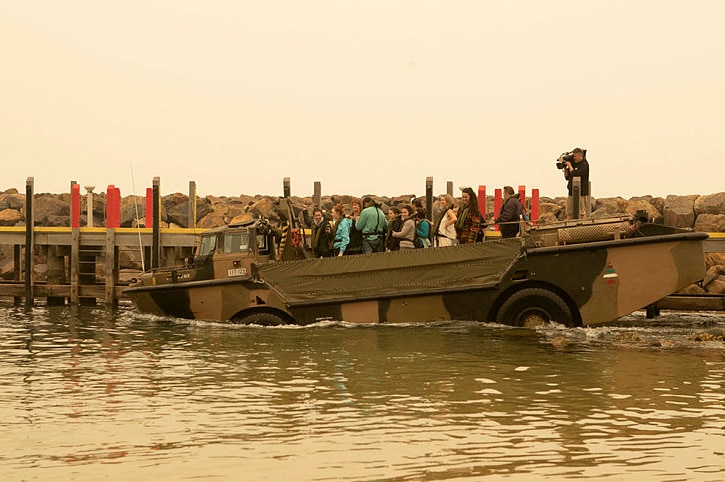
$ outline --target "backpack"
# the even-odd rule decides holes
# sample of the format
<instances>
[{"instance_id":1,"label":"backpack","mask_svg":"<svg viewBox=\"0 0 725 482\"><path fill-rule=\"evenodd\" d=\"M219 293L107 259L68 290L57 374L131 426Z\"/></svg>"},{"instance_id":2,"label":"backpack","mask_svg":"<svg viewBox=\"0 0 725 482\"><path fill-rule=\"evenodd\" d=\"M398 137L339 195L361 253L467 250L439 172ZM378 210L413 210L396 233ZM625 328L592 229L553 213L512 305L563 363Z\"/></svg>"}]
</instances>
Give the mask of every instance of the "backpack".
<instances>
[{"instance_id":1,"label":"backpack","mask_svg":"<svg viewBox=\"0 0 725 482\"><path fill-rule=\"evenodd\" d=\"M427 248L431 247L432 243L432 235L431 222L426 219L417 219L415 222L416 231L415 229L414 246L417 248Z\"/></svg>"}]
</instances>

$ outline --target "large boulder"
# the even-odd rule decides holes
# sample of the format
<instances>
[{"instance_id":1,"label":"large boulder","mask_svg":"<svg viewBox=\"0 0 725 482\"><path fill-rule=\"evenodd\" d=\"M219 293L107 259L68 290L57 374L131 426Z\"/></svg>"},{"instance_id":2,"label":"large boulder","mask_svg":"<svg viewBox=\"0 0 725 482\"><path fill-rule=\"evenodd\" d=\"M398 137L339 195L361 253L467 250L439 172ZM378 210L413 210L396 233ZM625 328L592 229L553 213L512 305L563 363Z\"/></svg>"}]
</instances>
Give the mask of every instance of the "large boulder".
<instances>
[{"instance_id":1,"label":"large boulder","mask_svg":"<svg viewBox=\"0 0 725 482\"><path fill-rule=\"evenodd\" d=\"M717 265L721 265L725 266L725 253L706 253L705 258L706 256L706 265L709 267Z\"/></svg>"},{"instance_id":2,"label":"large boulder","mask_svg":"<svg viewBox=\"0 0 725 482\"><path fill-rule=\"evenodd\" d=\"M641 211L646 211L647 217L651 222L660 223L662 222L662 214L658 211L656 207L649 202L643 199L637 199L629 201L627 205L625 211L627 214L634 215Z\"/></svg>"},{"instance_id":3,"label":"large boulder","mask_svg":"<svg viewBox=\"0 0 725 482\"><path fill-rule=\"evenodd\" d=\"M664 218L664 224L668 226L679 228L692 228L695 220L694 204L695 198L691 196L684 196L668 195L665 201L663 214Z\"/></svg>"},{"instance_id":4,"label":"large boulder","mask_svg":"<svg viewBox=\"0 0 725 482\"><path fill-rule=\"evenodd\" d=\"M629 199L630 203L637 201L643 201L652 205L655 209L661 213L663 209L665 202L664 198L658 197L654 197L650 195L646 195L644 196L636 196Z\"/></svg>"},{"instance_id":5,"label":"large boulder","mask_svg":"<svg viewBox=\"0 0 725 482\"><path fill-rule=\"evenodd\" d=\"M694 206L695 214L698 216L702 214L725 214L725 193L718 193L698 197L695 201Z\"/></svg>"},{"instance_id":6,"label":"large boulder","mask_svg":"<svg viewBox=\"0 0 725 482\"><path fill-rule=\"evenodd\" d=\"M565 206L564 208L559 204L552 201L550 202L540 202L539 207L539 219L542 221L547 220L552 221L557 221L562 213L565 217Z\"/></svg>"},{"instance_id":7,"label":"large boulder","mask_svg":"<svg viewBox=\"0 0 725 482\"><path fill-rule=\"evenodd\" d=\"M5 209L15 209L19 210L25 207L25 195L18 194L17 190L13 189L0 194L0 210Z\"/></svg>"},{"instance_id":8,"label":"large boulder","mask_svg":"<svg viewBox=\"0 0 725 482\"><path fill-rule=\"evenodd\" d=\"M121 199L120 214L120 227L136 227L138 224L137 220L145 218L145 197L131 195L133 196L128 196Z\"/></svg>"},{"instance_id":9,"label":"large boulder","mask_svg":"<svg viewBox=\"0 0 725 482\"><path fill-rule=\"evenodd\" d=\"M202 218L201 218L197 224L197 227L201 229L211 229L217 227L223 226L227 224L225 216L219 214L214 212L210 212Z\"/></svg>"},{"instance_id":10,"label":"large boulder","mask_svg":"<svg viewBox=\"0 0 725 482\"><path fill-rule=\"evenodd\" d=\"M276 203L272 198L268 197L262 197L262 198L253 203L247 210L252 213L257 217L261 216L273 220L279 220L279 216L275 213L274 209L276 205Z\"/></svg>"},{"instance_id":11,"label":"large boulder","mask_svg":"<svg viewBox=\"0 0 725 482\"><path fill-rule=\"evenodd\" d=\"M694 230L706 232L725 232L725 214L699 214L695 220L694 226Z\"/></svg>"},{"instance_id":12,"label":"large boulder","mask_svg":"<svg viewBox=\"0 0 725 482\"><path fill-rule=\"evenodd\" d=\"M725 266L721 265L717 265L709 268L704 279L702 284L707 292L713 294L725 294Z\"/></svg>"},{"instance_id":13,"label":"large boulder","mask_svg":"<svg viewBox=\"0 0 725 482\"><path fill-rule=\"evenodd\" d=\"M19 210L10 208L0 210L0 226L14 226L22 222L23 218Z\"/></svg>"},{"instance_id":14,"label":"large boulder","mask_svg":"<svg viewBox=\"0 0 725 482\"><path fill-rule=\"evenodd\" d=\"M629 203L629 202L619 196L615 198L601 198L596 200L592 207L592 217L598 218L622 215L625 211Z\"/></svg>"},{"instance_id":15,"label":"large boulder","mask_svg":"<svg viewBox=\"0 0 725 482\"><path fill-rule=\"evenodd\" d=\"M43 226L66 227L70 225L70 206L69 199L62 199L61 197L49 194L43 194L35 197L33 201L34 223L37 226Z\"/></svg>"},{"instance_id":16,"label":"large boulder","mask_svg":"<svg viewBox=\"0 0 725 482\"><path fill-rule=\"evenodd\" d=\"M193 223L190 223L189 216L189 207L190 203L187 197L186 201L174 205L168 210L167 219L170 224L175 224L182 227L192 227ZM196 211L195 216L197 221L201 219L210 212L210 207L205 198L197 198L195 207Z\"/></svg>"}]
</instances>

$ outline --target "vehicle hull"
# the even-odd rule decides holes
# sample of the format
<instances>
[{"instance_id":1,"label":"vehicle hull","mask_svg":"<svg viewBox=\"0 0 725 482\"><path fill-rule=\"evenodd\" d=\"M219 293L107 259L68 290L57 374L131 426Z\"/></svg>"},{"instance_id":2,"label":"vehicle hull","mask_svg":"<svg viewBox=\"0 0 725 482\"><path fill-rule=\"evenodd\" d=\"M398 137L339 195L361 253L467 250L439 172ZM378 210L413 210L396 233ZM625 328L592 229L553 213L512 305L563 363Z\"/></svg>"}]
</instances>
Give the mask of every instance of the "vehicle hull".
<instances>
[{"instance_id":1,"label":"vehicle hull","mask_svg":"<svg viewBox=\"0 0 725 482\"><path fill-rule=\"evenodd\" d=\"M270 313L287 323L308 324L326 320L336 320L357 323L424 323L448 320L496 321L514 324L527 324L531 320L524 315L540 304L549 306L544 317L570 325L594 325L608 322L642 308L703 278L705 274L703 247L704 233L671 232L648 236L542 247L528 246L523 238L503 239L463 246L421 249L330 258L319 258L259 264L253 276L135 286L125 291L140 310L165 316L222 321L238 321L255 312ZM534 294L537 302L528 301L522 294Z\"/></svg>"}]
</instances>

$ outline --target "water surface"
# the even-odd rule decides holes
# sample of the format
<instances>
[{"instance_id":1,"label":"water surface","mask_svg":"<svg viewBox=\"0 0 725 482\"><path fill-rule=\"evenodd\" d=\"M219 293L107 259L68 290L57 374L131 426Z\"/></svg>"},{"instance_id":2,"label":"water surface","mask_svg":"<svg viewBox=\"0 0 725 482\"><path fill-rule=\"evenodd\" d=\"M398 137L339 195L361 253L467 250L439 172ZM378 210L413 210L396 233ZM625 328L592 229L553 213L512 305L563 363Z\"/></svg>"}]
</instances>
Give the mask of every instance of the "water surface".
<instances>
[{"instance_id":1,"label":"water surface","mask_svg":"<svg viewBox=\"0 0 725 482\"><path fill-rule=\"evenodd\" d=\"M598 480L722 480L725 474L725 345L722 341L725 315L716 313L667 313L653 322L638 312L609 327L569 329L553 326L535 330L457 321L421 326L360 326L334 323L305 327L246 327L145 316L126 305L114 310L97 307L18 307L0 304L0 472L6 480L263 480L350 481L487 480L553 480L591 478Z\"/></svg>"}]
</instances>

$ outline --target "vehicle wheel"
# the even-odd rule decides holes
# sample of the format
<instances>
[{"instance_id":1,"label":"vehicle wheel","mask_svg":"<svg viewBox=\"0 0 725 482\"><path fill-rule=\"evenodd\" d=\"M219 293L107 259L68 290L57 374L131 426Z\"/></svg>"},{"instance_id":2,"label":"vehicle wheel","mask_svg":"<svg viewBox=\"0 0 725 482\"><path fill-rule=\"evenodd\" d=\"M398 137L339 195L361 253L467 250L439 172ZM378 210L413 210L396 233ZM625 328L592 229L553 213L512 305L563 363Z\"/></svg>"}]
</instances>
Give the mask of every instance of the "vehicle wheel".
<instances>
[{"instance_id":1,"label":"vehicle wheel","mask_svg":"<svg viewBox=\"0 0 725 482\"><path fill-rule=\"evenodd\" d=\"M232 322L236 324L251 325L276 326L285 324L285 321L277 315L266 312L260 312L254 313L245 316L232 318Z\"/></svg>"},{"instance_id":2,"label":"vehicle wheel","mask_svg":"<svg viewBox=\"0 0 725 482\"><path fill-rule=\"evenodd\" d=\"M497 314L496 321L500 323L526 327L536 327L552 321L569 326L574 326L574 316L565 301L558 295L548 290L541 288L527 288L513 293L503 304Z\"/></svg>"}]
</instances>

